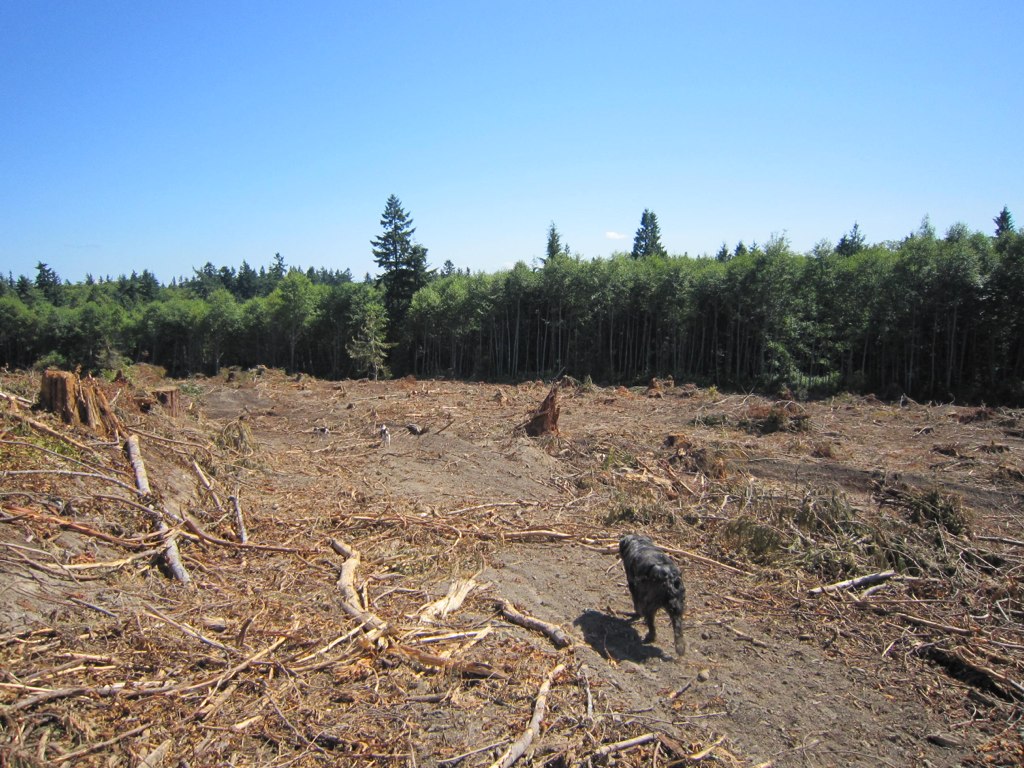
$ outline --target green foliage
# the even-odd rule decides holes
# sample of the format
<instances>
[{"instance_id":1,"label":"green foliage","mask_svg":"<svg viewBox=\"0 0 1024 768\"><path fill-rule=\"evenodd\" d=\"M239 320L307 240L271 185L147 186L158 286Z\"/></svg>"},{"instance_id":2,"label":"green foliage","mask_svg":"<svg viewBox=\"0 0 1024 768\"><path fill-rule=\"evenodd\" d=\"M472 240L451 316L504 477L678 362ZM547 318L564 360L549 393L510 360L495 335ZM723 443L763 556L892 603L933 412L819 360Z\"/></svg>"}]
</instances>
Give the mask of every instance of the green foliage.
<instances>
[{"instance_id":1,"label":"green foliage","mask_svg":"<svg viewBox=\"0 0 1024 768\"><path fill-rule=\"evenodd\" d=\"M568 255L568 247L563 245L560 234L557 229L553 221L549 227L547 235L546 256L546 261L552 260L564 255Z\"/></svg>"},{"instance_id":2,"label":"green foliage","mask_svg":"<svg viewBox=\"0 0 1024 768\"><path fill-rule=\"evenodd\" d=\"M51 368L62 369L66 369L69 367L67 359L60 353L56 351L51 351L44 355L34 362L32 368L36 371L43 371Z\"/></svg>"},{"instance_id":3,"label":"green foliage","mask_svg":"<svg viewBox=\"0 0 1024 768\"><path fill-rule=\"evenodd\" d=\"M995 236L998 238L1015 231L1013 218L1008 208L1005 205L1001 211L992 221L996 224Z\"/></svg>"},{"instance_id":4,"label":"green foliage","mask_svg":"<svg viewBox=\"0 0 1024 768\"><path fill-rule=\"evenodd\" d=\"M427 267L426 248L414 242L412 238L415 231L412 221L395 195L390 195L380 222L383 229L382 234L372 241L374 260L382 270L380 282L384 289L385 305L388 317L397 323L402 323L415 293L428 282L429 271Z\"/></svg>"},{"instance_id":5,"label":"green foliage","mask_svg":"<svg viewBox=\"0 0 1024 768\"><path fill-rule=\"evenodd\" d=\"M859 225L855 222L850 232L841 237L835 249L836 254L842 257L853 256L865 248L865 237L860 233Z\"/></svg>"},{"instance_id":6,"label":"green foliage","mask_svg":"<svg viewBox=\"0 0 1024 768\"><path fill-rule=\"evenodd\" d=\"M293 269L286 274L268 298L268 304L275 328L288 345L289 353L289 368L294 371L298 343L314 319L317 309L317 299L312 282L302 272Z\"/></svg>"},{"instance_id":7,"label":"green foliage","mask_svg":"<svg viewBox=\"0 0 1024 768\"><path fill-rule=\"evenodd\" d=\"M640 225L635 236L633 247L631 254L634 259L646 258L653 256L664 256L668 254L660 242L660 228L655 213L645 209L642 215Z\"/></svg>"},{"instance_id":8,"label":"green foliage","mask_svg":"<svg viewBox=\"0 0 1024 768\"><path fill-rule=\"evenodd\" d=\"M387 378L391 375L386 363L388 349L395 345L386 342L387 321L384 307L376 302L369 302L361 305L357 319L360 328L346 347L346 351L360 369L366 371L375 382L379 377Z\"/></svg>"},{"instance_id":9,"label":"green foliage","mask_svg":"<svg viewBox=\"0 0 1024 768\"><path fill-rule=\"evenodd\" d=\"M547 234L554 257L535 269L522 262L496 273L469 275L450 265L429 281L425 250L414 243L412 221L392 195L382 220L385 230L373 243L384 271L379 282L353 282L348 271L288 268L279 253L268 268L201 266L191 278L163 287L149 271L69 285L40 261L35 278L10 276L0 282L0 365L27 367L42 359L94 371L112 368L124 360L158 364L177 376L216 371L223 365L285 367L331 377L361 375L387 364L399 373L513 380L567 374L577 379L634 385L664 376L710 385L793 392L799 397L847 391L904 392L917 399L972 400L1024 404L1024 239L1006 208L996 218L996 238L955 223L940 239L927 219L903 241L869 245L855 224L835 248L821 240L809 254L795 253L784 236L773 236L762 246L724 248L709 258L667 257L660 247L655 216L645 210L634 259L629 252L590 261L570 255L553 223ZM384 307L367 327L367 306Z\"/></svg>"},{"instance_id":10,"label":"green foliage","mask_svg":"<svg viewBox=\"0 0 1024 768\"><path fill-rule=\"evenodd\" d=\"M63 300L63 286L59 277L56 272L44 263L40 262L37 265L37 276L35 280L35 286L43 295L47 300L56 305L60 305Z\"/></svg>"}]
</instances>

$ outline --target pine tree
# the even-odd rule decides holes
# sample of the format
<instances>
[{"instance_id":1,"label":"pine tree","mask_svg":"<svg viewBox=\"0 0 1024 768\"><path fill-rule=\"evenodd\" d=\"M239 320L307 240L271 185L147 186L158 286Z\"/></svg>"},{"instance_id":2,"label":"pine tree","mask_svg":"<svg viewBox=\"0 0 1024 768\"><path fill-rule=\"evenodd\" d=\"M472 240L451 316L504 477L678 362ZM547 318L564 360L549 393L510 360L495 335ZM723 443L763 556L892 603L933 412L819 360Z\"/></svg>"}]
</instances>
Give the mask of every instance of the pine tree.
<instances>
[{"instance_id":1,"label":"pine tree","mask_svg":"<svg viewBox=\"0 0 1024 768\"><path fill-rule=\"evenodd\" d=\"M997 238L1006 233L1010 233L1014 232L1014 221L1008 207L1004 206L998 216L992 220L996 225L995 235Z\"/></svg>"},{"instance_id":2,"label":"pine tree","mask_svg":"<svg viewBox=\"0 0 1024 768\"><path fill-rule=\"evenodd\" d=\"M549 261L554 259L563 252L563 246L561 241L561 237L553 221L549 227L548 231L546 251L546 260Z\"/></svg>"},{"instance_id":3,"label":"pine tree","mask_svg":"<svg viewBox=\"0 0 1024 768\"><path fill-rule=\"evenodd\" d=\"M638 259L653 256L664 256L668 254L660 242L660 231L656 215L646 208L642 214L640 226L637 231L633 244L632 257Z\"/></svg>"},{"instance_id":4,"label":"pine tree","mask_svg":"<svg viewBox=\"0 0 1024 768\"><path fill-rule=\"evenodd\" d=\"M37 276L35 280L35 286L49 301L55 305L61 305L63 297L63 285L60 278L56 272L45 263L37 262Z\"/></svg>"},{"instance_id":5,"label":"pine tree","mask_svg":"<svg viewBox=\"0 0 1024 768\"><path fill-rule=\"evenodd\" d=\"M386 342L387 320L384 307L374 301L361 308L360 327L356 334L346 346L346 351L355 364L375 380L381 377L387 378L391 375L386 363L388 351L395 344Z\"/></svg>"},{"instance_id":6,"label":"pine tree","mask_svg":"<svg viewBox=\"0 0 1024 768\"><path fill-rule=\"evenodd\" d=\"M415 231L410 218L395 195L390 195L380 223L384 229L383 233L371 242L375 262L383 271L379 279L384 291L387 316L396 327L401 325L415 292L427 284L429 273L426 256L427 248L413 242L412 236Z\"/></svg>"},{"instance_id":7,"label":"pine tree","mask_svg":"<svg viewBox=\"0 0 1024 768\"><path fill-rule=\"evenodd\" d=\"M848 234L844 234L840 239L834 251L840 256L846 257L854 255L863 249L865 244L865 238L860 232L858 223L855 222L852 228Z\"/></svg>"}]
</instances>

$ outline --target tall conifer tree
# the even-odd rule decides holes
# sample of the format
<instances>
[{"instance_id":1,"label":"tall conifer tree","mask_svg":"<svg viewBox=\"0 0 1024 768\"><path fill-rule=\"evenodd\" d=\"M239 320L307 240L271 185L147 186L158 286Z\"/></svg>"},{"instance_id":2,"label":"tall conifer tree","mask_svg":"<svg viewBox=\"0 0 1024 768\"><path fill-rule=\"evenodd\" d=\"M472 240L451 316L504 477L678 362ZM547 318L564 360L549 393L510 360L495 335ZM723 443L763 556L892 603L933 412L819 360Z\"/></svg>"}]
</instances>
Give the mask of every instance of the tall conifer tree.
<instances>
[{"instance_id":1,"label":"tall conifer tree","mask_svg":"<svg viewBox=\"0 0 1024 768\"><path fill-rule=\"evenodd\" d=\"M424 246L414 243L412 236L415 231L411 218L403 208L399 199L393 194L388 198L381 222L383 233L371 242L375 262L383 271L379 279L384 291L385 304L389 320L396 328L404 318L415 292L427 283L429 273L426 256L427 250Z\"/></svg>"},{"instance_id":2,"label":"tall conifer tree","mask_svg":"<svg viewBox=\"0 0 1024 768\"><path fill-rule=\"evenodd\" d=\"M668 255L660 240L660 230L656 215L652 211L645 209L641 218L641 223L634 240L632 255L636 259L649 257L654 255L663 256Z\"/></svg>"}]
</instances>

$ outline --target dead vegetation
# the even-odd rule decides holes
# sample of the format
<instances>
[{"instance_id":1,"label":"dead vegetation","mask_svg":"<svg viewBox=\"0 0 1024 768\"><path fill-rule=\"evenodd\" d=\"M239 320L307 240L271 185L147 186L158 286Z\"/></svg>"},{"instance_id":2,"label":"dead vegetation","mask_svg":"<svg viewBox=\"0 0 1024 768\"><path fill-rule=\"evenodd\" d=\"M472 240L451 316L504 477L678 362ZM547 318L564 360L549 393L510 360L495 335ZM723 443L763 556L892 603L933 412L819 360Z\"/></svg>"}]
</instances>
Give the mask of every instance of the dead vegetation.
<instances>
[{"instance_id":1,"label":"dead vegetation","mask_svg":"<svg viewBox=\"0 0 1024 768\"><path fill-rule=\"evenodd\" d=\"M533 418L564 415L551 436L533 441L513 435L545 391L541 383L500 390L471 384L408 381L335 385L263 372L182 386L179 416L141 407L136 397L110 396L118 431L108 436L28 410L38 384L22 374L0 377L0 755L0 765L506 765L692 764L739 766L905 763L906 755L951 756L968 765L1017 765L1023 756L1019 726L1024 689L1024 605L1020 462L1024 445L998 425L1018 414L840 400L820 404L755 402L658 381L643 398L625 390L552 387ZM784 636L818 649L841 668L870 667L886 695L927 712L942 727L916 736L907 752L852 755L837 731L756 756L756 745L725 718L726 692L710 687L703 669L684 685L645 684L614 651L600 650L585 620L619 621L603 604L600 616L548 615L550 601L512 601L497 579L480 577L513 551L537 562L587 552L612 565L618 532L646 531L677 556L707 597L690 618L716 644L733 643L762 655L744 658L736 673L761 678L753 663L772 664ZM973 452L976 464L932 469L934 445L989 445L997 433L1006 450ZM452 426L379 445L374 426L415 420ZM851 700L831 702L870 727L874 717ZM623 690L634 690L657 711L623 706ZM141 483L129 442L148 471L150 488ZM599 573L565 574L576 590ZM750 701L757 702L762 686L752 679Z\"/></svg>"}]
</instances>

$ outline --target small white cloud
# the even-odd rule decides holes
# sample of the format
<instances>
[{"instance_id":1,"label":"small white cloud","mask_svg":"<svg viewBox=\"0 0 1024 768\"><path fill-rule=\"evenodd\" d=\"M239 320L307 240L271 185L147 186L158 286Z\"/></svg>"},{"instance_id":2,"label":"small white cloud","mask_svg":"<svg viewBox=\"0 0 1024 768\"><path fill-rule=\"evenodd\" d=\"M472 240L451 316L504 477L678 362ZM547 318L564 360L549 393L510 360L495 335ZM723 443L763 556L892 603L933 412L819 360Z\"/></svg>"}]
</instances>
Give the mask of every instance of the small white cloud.
<instances>
[{"instance_id":1,"label":"small white cloud","mask_svg":"<svg viewBox=\"0 0 1024 768\"><path fill-rule=\"evenodd\" d=\"M622 240L627 238L627 235L613 231L606 231L605 234L605 238L611 240Z\"/></svg>"}]
</instances>

